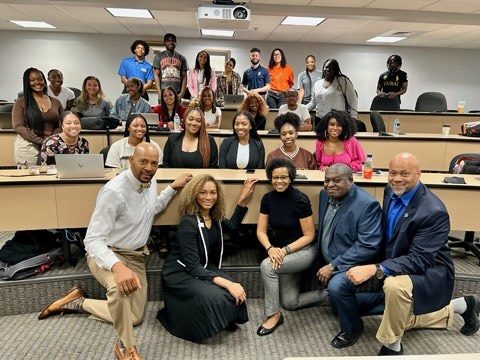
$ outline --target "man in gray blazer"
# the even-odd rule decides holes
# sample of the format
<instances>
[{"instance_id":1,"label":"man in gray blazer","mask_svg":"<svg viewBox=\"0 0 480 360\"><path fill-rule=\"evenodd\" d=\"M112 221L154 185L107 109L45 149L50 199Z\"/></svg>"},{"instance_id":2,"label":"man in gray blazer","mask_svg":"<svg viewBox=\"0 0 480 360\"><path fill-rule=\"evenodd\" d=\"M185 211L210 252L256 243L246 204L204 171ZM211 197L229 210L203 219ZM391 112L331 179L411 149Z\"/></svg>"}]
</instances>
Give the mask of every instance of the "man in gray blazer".
<instances>
[{"instance_id":1,"label":"man in gray blazer","mask_svg":"<svg viewBox=\"0 0 480 360\"><path fill-rule=\"evenodd\" d=\"M344 164L334 164L327 169L325 174L324 189L320 194L318 245L323 259L327 265L322 266L317 273L318 279L327 286L333 310L339 317L341 330L331 342L332 346L341 348L352 345L357 341L363 330L363 323L361 319L361 304L364 297L368 297L369 304L375 301L382 302L383 298L379 294L357 293L355 287L346 277L346 271L356 265L370 263L376 259L381 248L382 232L381 222L382 216L380 205L371 195L353 183L353 176L350 167ZM345 292L357 298L357 302L351 300L345 301Z\"/></svg>"}]
</instances>

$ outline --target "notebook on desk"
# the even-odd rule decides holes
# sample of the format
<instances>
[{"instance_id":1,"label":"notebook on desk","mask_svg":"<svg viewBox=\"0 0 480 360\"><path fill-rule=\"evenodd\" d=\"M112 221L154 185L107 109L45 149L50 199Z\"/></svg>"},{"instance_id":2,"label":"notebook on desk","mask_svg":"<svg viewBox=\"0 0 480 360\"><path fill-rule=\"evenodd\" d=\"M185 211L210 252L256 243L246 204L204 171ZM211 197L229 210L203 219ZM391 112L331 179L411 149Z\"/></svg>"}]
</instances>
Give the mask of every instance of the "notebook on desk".
<instances>
[{"instance_id":1,"label":"notebook on desk","mask_svg":"<svg viewBox=\"0 0 480 360\"><path fill-rule=\"evenodd\" d=\"M103 154L56 154L55 159L57 171L57 177L60 179L93 178L105 178L104 161Z\"/></svg>"}]
</instances>

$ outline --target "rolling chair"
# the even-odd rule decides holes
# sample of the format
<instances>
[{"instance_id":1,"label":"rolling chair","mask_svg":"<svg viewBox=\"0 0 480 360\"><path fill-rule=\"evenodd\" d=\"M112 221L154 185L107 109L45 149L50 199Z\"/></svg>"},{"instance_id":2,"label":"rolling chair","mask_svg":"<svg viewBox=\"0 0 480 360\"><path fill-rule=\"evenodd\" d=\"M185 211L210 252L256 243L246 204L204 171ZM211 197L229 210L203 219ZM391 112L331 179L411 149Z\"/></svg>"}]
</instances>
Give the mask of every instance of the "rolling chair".
<instances>
[{"instance_id":1,"label":"rolling chair","mask_svg":"<svg viewBox=\"0 0 480 360\"><path fill-rule=\"evenodd\" d=\"M74 92L75 98L76 99L80 96L81 92L81 90L77 88L73 87L68 87L68 89L72 90Z\"/></svg>"},{"instance_id":2,"label":"rolling chair","mask_svg":"<svg viewBox=\"0 0 480 360\"><path fill-rule=\"evenodd\" d=\"M105 165L107 158L110 147L111 146L108 146L100 150L100 154L104 155L103 156L104 164L104 168L105 166Z\"/></svg>"},{"instance_id":3,"label":"rolling chair","mask_svg":"<svg viewBox=\"0 0 480 360\"><path fill-rule=\"evenodd\" d=\"M7 104L0 105L0 112L3 113L11 113L13 108L14 103L5 103Z\"/></svg>"},{"instance_id":4,"label":"rolling chair","mask_svg":"<svg viewBox=\"0 0 480 360\"><path fill-rule=\"evenodd\" d=\"M479 267L480 265L480 246L474 243L474 239L475 233L474 231L466 231L465 234L464 239L459 239L452 236L448 236L448 241L449 239L448 246L451 248L462 248L466 251L472 252L479 260ZM480 153L463 153L455 156L451 161L449 167L449 172L453 174L453 169L459 158L463 157L472 158L480 161Z\"/></svg>"},{"instance_id":5,"label":"rolling chair","mask_svg":"<svg viewBox=\"0 0 480 360\"><path fill-rule=\"evenodd\" d=\"M357 132L365 132L367 131L365 123L363 121L356 119L355 120L356 124Z\"/></svg>"},{"instance_id":6,"label":"rolling chair","mask_svg":"<svg viewBox=\"0 0 480 360\"><path fill-rule=\"evenodd\" d=\"M373 132L384 133L386 132L386 128L382 117L379 112L375 111L371 111L370 114L370 119L373 130Z\"/></svg>"},{"instance_id":7,"label":"rolling chair","mask_svg":"<svg viewBox=\"0 0 480 360\"><path fill-rule=\"evenodd\" d=\"M426 112L447 112L447 102L445 97L442 93L436 92L425 92L418 97L416 102L415 111Z\"/></svg>"},{"instance_id":8,"label":"rolling chair","mask_svg":"<svg viewBox=\"0 0 480 360\"><path fill-rule=\"evenodd\" d=\"M382 97L377 95L373 99L371 105L370 110L374 110L395 111L399 111L400 109L400 102L399 97L394 97L396 98L391 99L388 97Z\"/></svg>"}]
</instances>

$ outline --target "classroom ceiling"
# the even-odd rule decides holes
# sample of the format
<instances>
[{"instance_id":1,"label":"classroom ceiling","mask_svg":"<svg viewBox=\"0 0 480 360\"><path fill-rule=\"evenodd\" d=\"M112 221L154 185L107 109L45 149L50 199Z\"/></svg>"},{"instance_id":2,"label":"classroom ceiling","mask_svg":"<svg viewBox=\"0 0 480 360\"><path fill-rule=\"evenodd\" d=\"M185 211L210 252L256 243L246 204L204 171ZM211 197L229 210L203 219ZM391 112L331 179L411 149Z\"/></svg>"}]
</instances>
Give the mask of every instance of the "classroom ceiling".
<instances>
[{"instance_id":1,"label":"classroom ceiling","mask_svg":"<svg viewBox=\"0 0 480 360\"><path fill-rule=\"evenodd\" d=\"M399 32L411 33L408 38L393 44L393 46L427 47L480 49L480 0L282 0L252 0L245 1L252 14L248 30L235 32L234 39L243 40L305 42L343 44L363 44L372 37ZM0 30L26 30L7 21L10 20L46 21L58 29L40 31L131 35L148 39L159 38L167 32L173 32L179 37L202 38L196 18L196 11L199 4L212 3L207 1L177 0L117 0L101 2L97 1L34 0L0 0ZM103 7L149 8L154 18L148 19L116 18L106 11ZM328 19L316 27L298 26L285 26L280 24L286 15L301 16L320 16Z\"/></svg>"}]
</instances>

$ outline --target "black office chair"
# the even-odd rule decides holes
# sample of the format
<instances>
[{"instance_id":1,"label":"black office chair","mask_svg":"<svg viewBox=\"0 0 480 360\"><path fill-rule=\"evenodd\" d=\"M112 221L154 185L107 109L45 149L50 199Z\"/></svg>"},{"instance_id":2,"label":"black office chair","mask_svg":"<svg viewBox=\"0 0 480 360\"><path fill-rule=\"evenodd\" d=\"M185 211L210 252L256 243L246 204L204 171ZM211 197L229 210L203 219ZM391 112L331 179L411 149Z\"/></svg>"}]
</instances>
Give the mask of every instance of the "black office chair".
<instances>
[{"instance_id":1,"label":"black office chair","mask_svg":"<svg viewBox=\"0 0 480 360\"><path fill-rule=\"evenodd\" d=\"M462 248L466 251L472 252L479 260L479 267L480 265L480 246L474 243L475 239L475 231L466 231L465 234L464 239L459 239L452 236L448 236L448 244L450 248ZM480 153L463 153L455 156L451 161L449 167L449 172L453 174L453 169L459 159L463 157L466 158L471 158L480 161ZM470 211L474 211L474 209L470 209Z\"/></svg>"},{"instance_id":2,"label":"black office chair","mask_svg":"<svg viewBox=\"0 0 480 360\"><path fill-rule=\"evenodd\" d=\"M8 104L1 105L0 108L0 113L11 113L13 108L13 103L6 103Z\"/></svg>"},{"instance_id":3,"label":"black office chair","mask_svg":"<svg viewBox=\"0 0 480 360\"><path fill-rule=\"evenodd\" d=\"M73 87L67 87L74 92L75 98L75 99L79 97L81 93L81 90L77 88Z\"/></svg>"},{"instance_id":4,"label":"black office chair","mask_svg":"<svg viewBox=\"0 0 480 360\"><path fill-rule=\"evenodd\" d=\"M108 146L100 150L100 154L102 154L104 159L104 167L107 159L107 158L110 147L111 146Z\"/></svg>"},{"instance_id":5,"label":"black office chair","mask_svg":"<svg viewBox=\"0 0 480 360\"><path fill-rule=\"evenodd\" d=\"M387 96L382 97L377 95L373 98L370 109L371 110L395 111L400 111L400 102L399 97L394 97L396 98L391 99Z\"/></svg>"},{"instance_id":6,"label":"black office chair","mask_svg":"<svg viewBox=\"0 0 480 360\"><path fill-rule=\"evenodd\" d=\"M363 121L356 119L355 119L357 130L357 132L365 132L367 131L365 123Z\"/></svg>"},{"instance_id":7,"label":"black office chair","mask_svg":"<svg viewBox=\"0 0 480 360\"><path fill-rule=\"evenodd\" d=\"M447 102L445 97L442 93L436 92L425 92L418 97L416 102L415 111L426 112L447 112Z\"/></svg>"},{"instance_id":8,"label":"black office chair","mask_svg":"<svg viewBox=\"0 0 480 360\"><path fill-rule=\"evenodd\" d=\"M469 113L480 113L480 110L470 110Z\"/></svg>"},{"instance_id":9,"label":"black office chair","mask_svg":"<svg viewBox=\"0 0 480 360\"><path fill-rule=\"evenodd\" d=\"M379 112L375 111L371 111L370 114L370 119L373 130L373 132L384 133L386 132L386 129L384 121L382 117Z\"/></svg>"}]
</instances>

